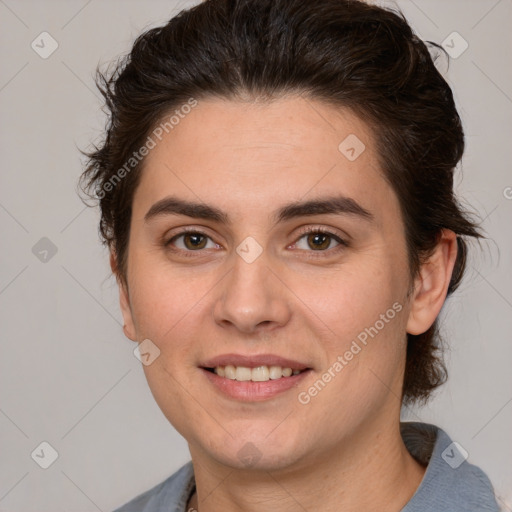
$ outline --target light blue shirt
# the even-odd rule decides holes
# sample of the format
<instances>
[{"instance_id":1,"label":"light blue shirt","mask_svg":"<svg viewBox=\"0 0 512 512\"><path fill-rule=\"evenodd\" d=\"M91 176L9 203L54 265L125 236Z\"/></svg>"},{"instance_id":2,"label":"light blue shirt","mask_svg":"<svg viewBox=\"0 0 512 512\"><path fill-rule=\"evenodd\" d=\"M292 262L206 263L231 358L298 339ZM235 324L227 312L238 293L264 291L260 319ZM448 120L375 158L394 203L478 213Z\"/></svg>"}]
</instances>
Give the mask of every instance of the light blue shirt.
<instances>
[{"instance_id":1,"label":"light blue shirt","mask_svg":"<svg viewBox=\"0 0 512 512\"><path fill-rule=\"evenodd\" d=\"M410 453L423 464L427 464L427 469L419 487L401 512L499 512L492 485L483 471L466 461L467 455L463 447L453 442L443 430L433 425L413 422L401 423L401 433L405 444ZM195 482L192 462L189 462L167 479L151 489L141 494L113 512L187 512L186 507L189 499L195 490Z\"/></svg>"}]
</instances>

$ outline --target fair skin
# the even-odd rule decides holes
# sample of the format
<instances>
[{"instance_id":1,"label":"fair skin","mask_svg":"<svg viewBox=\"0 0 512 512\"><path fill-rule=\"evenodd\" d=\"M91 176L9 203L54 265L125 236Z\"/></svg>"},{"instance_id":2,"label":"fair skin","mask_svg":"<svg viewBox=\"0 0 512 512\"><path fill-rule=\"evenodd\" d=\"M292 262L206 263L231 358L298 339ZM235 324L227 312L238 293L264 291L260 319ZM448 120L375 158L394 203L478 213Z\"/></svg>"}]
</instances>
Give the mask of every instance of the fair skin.
<instances>
[{"instance_id":1,"label":"fair skin","mask_svg":"<svg viewBox=\"0 0 512 512\"><path fill-rule=\"evenodd\" d=\"M322 510L327 511L399 511L414 494L426 470L407 451L400 436L399 421L407 333L420 334L428 329L442 308L456 256L456 235L445 230L434 253L412 283L409 275L403 223L396 195L382 176L370 128L351 112L293 95L270 103L204 99L149 152L134 196L125 282L120 278L120 299L126 337L139 342L148 339L160 349L160 356L144 369L152 394L166 417L189 442L198 492L188 504L201 512ZM204 363L222 354L254 356L271 354L299 362L308 370L296 377L298 383L272 396L229 396L213 383ZM398 302L400 310L307 405L298 400L299 393L308 390L350 348L352 341ZM272 215L287 204L342 196L350 198L370 215L354 212L302 213L279 220ZM197 218L165 211L144 218L153 205L168 196L217 208L229 219ZM337 147L350 134L355 134L367 148L352 162ZM250 263L235 250L249 236L256 240L263 252ZM327 230L332 236L303 234L304 227ZM205 235L177 236L184 227L201 231ZM238 452L243 449L257 455L250 464ZM112 253L111 262L114 272L117 264ZM345 247L335 237L349 242Z\"/></svg>"}]
</instances>

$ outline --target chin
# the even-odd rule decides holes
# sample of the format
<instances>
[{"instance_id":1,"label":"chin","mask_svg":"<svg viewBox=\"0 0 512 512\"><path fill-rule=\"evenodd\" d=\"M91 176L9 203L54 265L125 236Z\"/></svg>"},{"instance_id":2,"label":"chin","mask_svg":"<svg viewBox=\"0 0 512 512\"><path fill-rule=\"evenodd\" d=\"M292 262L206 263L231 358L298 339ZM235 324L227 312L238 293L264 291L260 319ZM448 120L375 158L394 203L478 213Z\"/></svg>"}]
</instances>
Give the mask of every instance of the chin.
<instances>
[{"instance_id":1,"label":"chin","mask_svg":"<svg viewBox=\"0 0 512 512\"><path fill-rule=\"evenodd\" d=\"M293 435L288 431L277 432L275 421L271 426L266 421L258 430L254 430L254 424L252 428L244 429L240 426L236 429L237 434L232 437L224 431L220 432L217 441L212 441L213 435L209 435L208 439L203 439L205 430L200 435L199 445L203 453L208 452L210 457L225 466L239 470L264 471L276 471L285 469L298 463L304 456L304 444L297 435ZM192 456L194 456L192 448L191 450Z\"/></svg>"}]
</instances>

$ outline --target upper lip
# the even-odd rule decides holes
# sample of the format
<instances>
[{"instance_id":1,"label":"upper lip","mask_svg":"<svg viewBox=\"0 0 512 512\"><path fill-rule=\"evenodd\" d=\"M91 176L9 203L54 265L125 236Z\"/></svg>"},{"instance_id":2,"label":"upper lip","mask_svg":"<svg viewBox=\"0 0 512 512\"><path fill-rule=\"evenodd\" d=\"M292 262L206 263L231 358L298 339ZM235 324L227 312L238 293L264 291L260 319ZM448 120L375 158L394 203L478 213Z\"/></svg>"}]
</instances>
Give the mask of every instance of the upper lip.
<instances>
[{"instance_id":1,"label":"upper lip","mask_svg":"<svg viewBox=\"0 0 512 512\"><path fill-rule=\"evenodd\" d=\"M303 370L308 368L308 365L300 362L272 354L247 355L237 354L224 354L212 358L206 361L201 367L206 368L214 368L220 366L225 366L229 365L253 368L260 366L279 366L283 368L290 368L293 370Z\"/></svg>"}]
</instances>

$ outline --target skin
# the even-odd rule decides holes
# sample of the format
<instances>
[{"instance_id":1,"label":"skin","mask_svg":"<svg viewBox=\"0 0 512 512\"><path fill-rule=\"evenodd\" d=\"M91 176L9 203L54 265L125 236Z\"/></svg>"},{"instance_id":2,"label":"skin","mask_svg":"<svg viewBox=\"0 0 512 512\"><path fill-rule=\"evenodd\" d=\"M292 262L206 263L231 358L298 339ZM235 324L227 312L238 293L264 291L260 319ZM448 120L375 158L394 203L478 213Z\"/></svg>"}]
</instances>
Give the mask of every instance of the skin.
<instances>
[{"instance_id":1,"label":"skin","mask_svg":"<svg viewBox=\"0 0 512 512\"><path fill-rule=\"evenodd\" d=\"M151 340L160 350L160 356L144 369L152 394L166 417L189 442L198 490L189 505L202 511L376 510L399 511L415 493L426 470L409 455L399 433L400 401L405 361L406 333L420 334L430 327L443 306L456 255L456 240L453 232L445 230L436 249L413 283L409 276L403 223L397 197L382 175L370 128L351 112L297 96L285 96L271 103L213 99L203 100L148 154L134 199L125 281L118 275L125 335L133 341ZM273 354L305 362L312 370L297 388L261 402L243 402L223 396L210 384L198 366L207 359L224 353ZM329 197L336 193L352 198L373 215L373 221L354 214L324 214L303 216L275 224L270 215L286 203ZM360 332L371 326L397 301L403 308L306 406L297 400L298 393L308 389L347 349ZM179 215L159 215L146 222L143 218L154 203L170 195L214 206L228 214L231 224ZM301 230L306 226L325 229L350 242L346 247L329 238L321 251ZM350 134L355 134L367 147L355 161L349 161L337 147ZM207 236L204 249L194 249L188 237L175 238L172 246L163 245L185 227L201 229ZM264 250L256 260L248 264L235 250L247 236L253 237ZM249 442L255 446L260 457L249 467L237 452ZM116 273L116 256L111 254L111 266Z\"/></svg>"}]
</instances>

